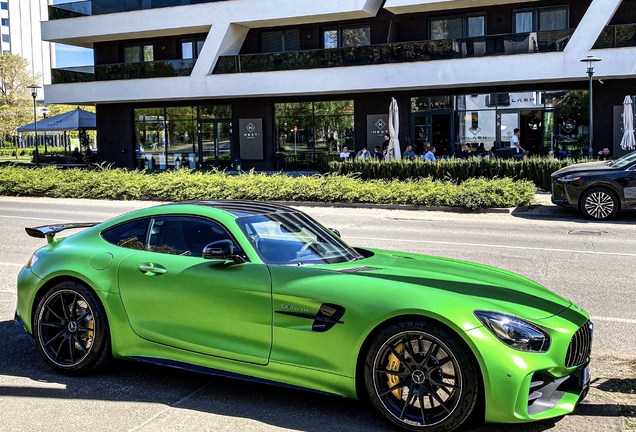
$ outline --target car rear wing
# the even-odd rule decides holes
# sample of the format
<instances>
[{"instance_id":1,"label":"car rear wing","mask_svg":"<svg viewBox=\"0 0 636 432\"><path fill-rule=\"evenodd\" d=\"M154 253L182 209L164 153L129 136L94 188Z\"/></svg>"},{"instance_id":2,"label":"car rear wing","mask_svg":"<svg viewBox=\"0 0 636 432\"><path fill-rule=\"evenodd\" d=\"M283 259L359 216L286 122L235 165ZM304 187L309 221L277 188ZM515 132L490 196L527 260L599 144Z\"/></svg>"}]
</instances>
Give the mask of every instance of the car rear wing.
<instances>
[{"instance_id":1,"label":"car rear wing","mask_svg":"<svg viewBox=\"0 0 636 432\"><path fill-rule=\"evenodd\" d=\"M60 232L69 229L73 229L86 228L94 226L100 222L92 222L90 223L76 223L58 224L35 227L30 228L26 226L25 230L29 236L37 238L46 238L47 242L51 243L54 239L55 235Z\"/></svg>"}]
</instances>

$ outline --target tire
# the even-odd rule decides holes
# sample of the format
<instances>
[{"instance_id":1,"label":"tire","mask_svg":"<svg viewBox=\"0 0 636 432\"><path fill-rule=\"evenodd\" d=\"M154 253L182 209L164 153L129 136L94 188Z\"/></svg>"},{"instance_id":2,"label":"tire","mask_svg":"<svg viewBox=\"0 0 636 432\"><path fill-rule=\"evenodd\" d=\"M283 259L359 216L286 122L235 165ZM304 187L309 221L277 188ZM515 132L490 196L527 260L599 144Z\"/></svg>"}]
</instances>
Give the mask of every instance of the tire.
<instances>
[{"instance_id":1,"label":"tire","mask_svg":"<svg viewBox=\"0 0 636 432\"><path fill-rule=\"evenodd\" d=\"M605 188L593 188L588 190L581 196L580 203L580 209L584 216L590 219L597 220L608 220L614 217L618 214L620 207L620 201L614 192Z\"/></svg>"},{"instance_id":2,"label":"tire","mask_svg":"<svg viewBox=\"0 0 636 432\"><path fill-rule=\"evenodd\" d=\"M468 349L459 338L446 329L424 321L415 320L393 324L380 333L371 344L366 358L364 374L367 395L374 408L384 417L396 425L406 430L431 432L452 431L461 425L470 415L477 403L479 392L479 376L474 358Z\"/></svg>"},{"instance_id":3,"label":"tire","mask_svg":"<svg viewBox=\"0 0 636 432\"><path fill-rule=\"evenodd\" d=\"M111 354L110 332L105 311L100 301L95 294L80 283L72 282L63 282L54 286L46 292L39 302L34 317L34 335L38 350L47 364L56 371L68 375L81 375L98 370L110 360Z\"/></svg>"}]
</instances>

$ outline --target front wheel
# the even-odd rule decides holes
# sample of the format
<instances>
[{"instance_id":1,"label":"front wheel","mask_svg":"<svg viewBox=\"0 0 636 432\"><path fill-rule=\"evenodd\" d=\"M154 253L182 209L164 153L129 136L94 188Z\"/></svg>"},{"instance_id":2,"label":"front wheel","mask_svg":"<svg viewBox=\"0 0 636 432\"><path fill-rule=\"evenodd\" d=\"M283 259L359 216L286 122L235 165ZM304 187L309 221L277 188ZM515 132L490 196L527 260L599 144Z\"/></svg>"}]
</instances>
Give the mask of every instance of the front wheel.
<instances>
[{"instance_id":1,"label":"front wheel","mask_svg":"<svg viewBox=\"0 0 636 432\"><path fill-rule=\"evenodd\" d=\"M616 216L619 210L620 203L615 193L605 188L592 188L584 193L581 197L580 204L580 208L583 214L588 218L598 220L608 220Z\"/></svg>"},{"instance_id":2,"label":"front wheel","mask_svg":"<svg viewBox=\"0 0 636 432\"><path fill-rule=\"evenodd\" d=\"M444 328L422 321L409 321L391 325L377 336L371 345L365 362L365 381L367 393L374 408L390 421L403 429L421 432L431 432L452 431L461 425L473 411L479 394L478 373L473 357L457 337Z\"/></svg>"},{"instance_id":3,"label":"front wheel","mask_svg":"<svg viewBox=\"0 0 636 432\"><path fill-rule=\"evenodd\" d=\"M110 358L110 334L105 311L96 295L81 284L74 282L63 282L54 286L45 293L38 304L34 318L34 334L38 350L49 366L58 372L70 375L77 375L86 373L97 369L104 365Z\"/></svg>"}]
</instances>

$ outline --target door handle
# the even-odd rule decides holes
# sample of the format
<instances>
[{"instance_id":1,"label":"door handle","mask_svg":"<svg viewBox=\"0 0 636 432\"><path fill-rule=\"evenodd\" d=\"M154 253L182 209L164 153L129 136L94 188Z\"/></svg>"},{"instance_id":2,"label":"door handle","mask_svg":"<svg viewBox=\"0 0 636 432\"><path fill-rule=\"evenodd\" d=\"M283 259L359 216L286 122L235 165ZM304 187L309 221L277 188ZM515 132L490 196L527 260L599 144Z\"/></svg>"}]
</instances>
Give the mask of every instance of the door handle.
<instances>
[{"instance_id":1,"label":"door handle","mask_svg":"<svg viewBox=\"0 0 636 432\"><path fill-rule=\"evenodd\" d=\"M139 266L139 270L146 275L151 276L156 275L160 275L165 274L167 270L163 267L162 266L150 263L146 263L148 264L142 264Z\"/></svg>"}]
</instances>

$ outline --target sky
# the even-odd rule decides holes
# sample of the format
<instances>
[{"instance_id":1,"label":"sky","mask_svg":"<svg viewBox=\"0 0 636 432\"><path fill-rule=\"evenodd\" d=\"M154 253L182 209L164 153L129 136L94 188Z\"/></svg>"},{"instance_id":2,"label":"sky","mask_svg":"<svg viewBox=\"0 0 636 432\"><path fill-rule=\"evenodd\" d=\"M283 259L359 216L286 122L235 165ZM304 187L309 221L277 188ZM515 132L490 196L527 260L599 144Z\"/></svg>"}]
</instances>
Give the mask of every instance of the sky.
<instances>
[{"instance_id":1,"label":"sky","mask_svg":"<svg viewBox=\"0 0 636 432\"><path fill-rule=\"evenodd\" d=\"M76 66L80 66L93 65L93 50L89 49L60 44L55 44L56 56L56 68L64 68Z\"/></svg>"},{"instance_id":2,"label":"sky","mask_svg":"<svg viewBox=\"0 0 636 432\"><path fill-rule=\"evenodd\" d=\"M80 48L61 44L55 44L56 58L56 68L63 68L77 66L93 65L93 50L91 49ZM54 0L52 4L69 3L80 0Z\"/></svg>"}]
</instances>

